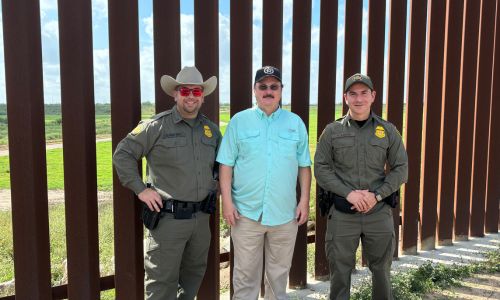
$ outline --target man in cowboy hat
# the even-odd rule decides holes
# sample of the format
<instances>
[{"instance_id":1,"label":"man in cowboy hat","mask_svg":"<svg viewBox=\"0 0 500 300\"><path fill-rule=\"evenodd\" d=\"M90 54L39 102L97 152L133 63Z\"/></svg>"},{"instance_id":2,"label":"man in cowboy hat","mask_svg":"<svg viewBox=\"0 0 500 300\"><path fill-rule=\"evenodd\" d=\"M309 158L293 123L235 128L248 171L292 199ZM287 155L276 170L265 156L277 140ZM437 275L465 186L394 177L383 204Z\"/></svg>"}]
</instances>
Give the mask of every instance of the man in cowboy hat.
<instances>
[{"instance_id":1,"label":"man in cowboy hat","mask_svg":"<svg viewBox=\"0 0 500 300\"><path fill-rule=\"evenodd\" d=\"M263 253L265 250L265 279L266 299L287 299L286 287L293 254L298 226L304 224L308 219L311 176L308 137L305 125L299 116L286 110L282 110L279 105L282 93L281 71L273 66L265 66L257 71L255 77L254 90L257 106L238 113L231 119L225 134L216 160L220 163L220 182L223 207L223 216L231 227L231 235L234 247L233 300L257 299L262 277ZM296 187L298 177L301 190L299 204L296 199Z\"/></svg>"},{"instance_id":2,"label":"man in cowboy hat","mask_svg":"<svg viewBox=\"0 0 500 300\"><path fill-rule=\"evenodd\" d=\"M134 192L145 207L144 222L149 229L145 246L145 286L147 299L194 299L205 273L210 238L208 201L214 200L213 196L217 186L215 157L221 140L221 133L216 125L199 112L205 97L215 90L217 83L215 75L204 82L202 76L196 67L184 67L175 78L165 75L161 79L161 88L169 95L173 97L176 103L173 108L142 122L119 143L113 156L113 162L121 183ZM144 157L147 159L147 183L144 183L137 167L137 161ZM151 214L160 218L152 227L147 221Z\"/></svg>"}]
</instances>

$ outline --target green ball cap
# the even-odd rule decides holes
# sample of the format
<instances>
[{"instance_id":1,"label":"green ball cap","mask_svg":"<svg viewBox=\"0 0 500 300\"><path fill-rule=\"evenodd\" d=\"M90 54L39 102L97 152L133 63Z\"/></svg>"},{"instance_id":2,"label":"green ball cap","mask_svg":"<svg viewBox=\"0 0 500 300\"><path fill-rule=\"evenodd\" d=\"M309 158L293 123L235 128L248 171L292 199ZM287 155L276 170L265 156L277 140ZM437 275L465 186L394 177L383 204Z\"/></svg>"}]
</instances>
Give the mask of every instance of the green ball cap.
<instances>
[{"instance_id":1,"label":"green ball cap","mask_svg":"<svg viewBox=\"0 0 500 300\"><path fill-rule=\"evenodd\" d=\"M373 91L373 84L371 78L366 75L358 73L357 73L353 75L346 80L344 92L347 92L352 85L356 83L362 83L369 87L371 91L372 89Z\"/></svg>"}]
</instances>

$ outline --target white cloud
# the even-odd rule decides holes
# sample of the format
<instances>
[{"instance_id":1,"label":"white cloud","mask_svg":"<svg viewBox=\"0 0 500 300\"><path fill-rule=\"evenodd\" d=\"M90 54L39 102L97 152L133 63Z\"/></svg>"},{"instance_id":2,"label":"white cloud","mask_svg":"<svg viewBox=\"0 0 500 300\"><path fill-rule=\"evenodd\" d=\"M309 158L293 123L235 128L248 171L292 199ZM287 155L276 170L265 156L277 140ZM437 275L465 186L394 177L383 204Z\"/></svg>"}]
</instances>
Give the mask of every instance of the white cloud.
<instances>
[{"instance_id":1,"label":"white cloud","mask_svg":"<svg viewBox=\"0 0 500 300\"><path fill-rule=\"evenodd\" d=\"M109 49L103 49L95 50L95 48L93 52L94 68L94 84L95 102L104 103L110 103L110 81L109 58Z\"/></svg>"},{"instance_id":2,"label":"white cloud","mask_svg":"<svg viewBox=\"0 0 500 300\"><path fill-rule=\"evenodd\" d=\"M283 19L285 26L285 28L287 24L292 23L293 15L293 0L284 0L283 5Z\"/></svg>"},{"instance_id":3,"label":"white cloud","mask_svg":"<svg viewBox=\"0 0 500 300\"><path fill-rule=\"evenodd\" d=\"M51 21L47 21L43 23L42 24L42 36L47 38L49 39L53 39L58 42L59 36L58 20L51 20Z\"/></svg>"},{"instance_id":4,"label":"white cloud","mask_svg":"<svg viewBox=\"0 0 500 300\"><path fill-rule=\"evenodd\" d=\"M154 66L154 50L152 45L141 47L140 52L140 74L141 96L141 102L154 102L155 98L155 89Z\"/></svg>"},{"instance_id":5,"label":"white cloud","mask_svg":"<svg viewBox=\"0 0 500 300\"><path fill-rule=\"evenodd\" d=\"M219 94L219 102L224 103L229 103L230 99L230 33L230 18L220 13L219 14L219 76L218 80ZM207 77L211 75L208 74L203 74Z\"/></svg>"},{"instance_id":6,"label":"white cloud","mask_svg":"<svg viewBox=\"0 0 500 300\"><path fill-rule=\"evenodd\" d=\"M194 50L194 15L181 14L181 66L193 66L194 64L195 51Z\"/></svg>"},{"instance_id":7,"label":"white cloud","mask_svg":"<svg viewBox=\"0 0 500 300\"><path fill-rule=\"evenodd\" d=\"M52 11L57 10L57 1L55 0L40 0L40 9L41 17L44 18L48 12Z\"/></svg>"},{"instance_id":8,"label":"white cloud","mask_svg":"<svg viewBox=\"0 0 500 300\"><path fill-rule=\"evenodd\" d=\"M44 98L44 102L51 104L56 103L60 103L61 95L60 72L60 67L59 63L52 64L54 63L43 62L43 78Z\"/></svg>"},{"instance_id":9,"label":"white cloud","mask_svg":"<svg viewBox=\"0 0 500 300\"><path fill-rule=\"evenodd\" d=\"M254 24L259 23L257 24L262 24L262 20L263 16L262 17L263 5L263 0L254 0L253 3L253 20Z\"/></svg>"},{"instance_id":10,"label":"white cloud","mask_svg":"<svg viewBox=\"0 0 500 300\"><path fill-rule=\"evenodd\" d=\"M92 0L92 5L93 17L96 18L107 18L108 14L108 0Z\"/></svg>"},{"instance_id":11,"label":"white cloud","mask_svg":"<svg viewBox=\"0 0 500 300\"><path fill-rule=\"evenodd\" d=\"M154 39L154 30L153 21L153 17L152 15L148 17L142 19L142 21L145 26L144 30L145 30L146 35L152 40Z\"/></svg>"}]
</instances>

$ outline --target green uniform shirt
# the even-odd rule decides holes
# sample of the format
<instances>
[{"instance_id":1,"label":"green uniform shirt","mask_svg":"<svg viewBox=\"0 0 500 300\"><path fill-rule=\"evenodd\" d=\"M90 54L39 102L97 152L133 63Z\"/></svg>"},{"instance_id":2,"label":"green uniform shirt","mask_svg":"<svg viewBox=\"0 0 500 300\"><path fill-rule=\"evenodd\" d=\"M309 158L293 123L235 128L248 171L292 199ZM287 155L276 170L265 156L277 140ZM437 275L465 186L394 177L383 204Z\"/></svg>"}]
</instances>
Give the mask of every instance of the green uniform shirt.
<instances>
[{"instance_id":1,"label":"green uniform shirt","mask_svg":"<svg viewBox=\"0 0 500 300\"><path fill-rule=\"evenodd\" d=\"M175 106L170 110L163 112L141 123L119 143L113 156L113 163L122 184L137 194L143 191L146 187L138 171L137 161L143 157L147 158L148 180L154 187L167 193L177 200L197 202L202 200L208 195L209 191L216 189L216 183L214 173L216 171L215 158L221 139L221 134L217 126L206 117L200 114L193 121L185 122Z\"/></svg>"},{"instance_id":2,"label":"green uniform shirt","mask_svg":"<svg viewBox=\"0 0 500 300\"><path fill-rule=\"evenodd\" d=\"M384 198L399 189L401 184L407 182L408 170L408 160L406 151L400 135L396 128L390 123L372 113L361 129L355 120L353 120L347 115L328 125L320 137L314 161L314 169L316 180L320 186L345 198L353 190L368 190L378 193ZM385 168L386 162L388 166L386 173Z\"/></svg>"}]
</instances>

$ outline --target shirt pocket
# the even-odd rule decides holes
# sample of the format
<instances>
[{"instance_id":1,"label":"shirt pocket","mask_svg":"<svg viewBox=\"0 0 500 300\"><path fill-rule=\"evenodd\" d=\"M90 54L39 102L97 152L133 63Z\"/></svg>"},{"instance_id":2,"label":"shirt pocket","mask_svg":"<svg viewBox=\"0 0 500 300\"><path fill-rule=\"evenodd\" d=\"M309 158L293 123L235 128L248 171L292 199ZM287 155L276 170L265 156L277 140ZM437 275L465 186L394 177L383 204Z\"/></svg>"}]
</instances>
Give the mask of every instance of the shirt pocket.
<instances>
[{"instance_id":1,"label":"shirt pocket","mask_svg":"<svg viewBox=\"0 0 500 300\"><path fill-rule=\"evenodd\" d=\"M177 160L181 152L187 144L187 140L185 136L179 136L175 137L169 137L158 140L156 147L159 155L162 159L171 160Z\"/></svg>"},{"instance_id":2,"label":"shirt pocket","mask_svg":"<svg viewBox=\"0 0 500 300\"><path fill-rule=\"evenodd\" d=\"M356 159L355 142L355 138L354 134L345 134L341 135L332 137L332 146L333 160L336 165L345 168L352 168Z\"/></svg>"},{"instance_id":3,"label":"shirt pocket","mask_svg":"<svg viewBox=\"0 0 500 300\"><path fill-rule=\"evenodd\" d=\"M201 138L201 143L202 149L199 150L201 150L202 158L205 159L209 166L209 169L212 170L213 168L216 153L217 141L215 137L210 137L210 138L204 135Z\"/></svg>"},{"instance_id":4,"label":"shirt pocket","mask_svg":"<svg viewBox=\"0 0 500 300\"><path fill-rule=\"evenodd\" d=\"M278 135L279 139L278 140L278 146L280 154L291 157L296 157L297 153L297 150L299 142L299 136L297 133L291 132L279 132Z\"/></svg>"},{"instance_id":5,"label":"shirt pocket","mask_svg":"<svg viewBox=\"0 0 500 300\"><path fill-rule=\"evenodd\" d=\"M239 154L244 157L249 155L258 153L259 152L260 144L260 131L258 130L246 130L244 131L238 132L238 146Z\"/></svg>"},{"instance_id":6,"label":"shirt pocket","mask_svg":"<svg viewBox=\"0 0 500 300\"><path fill-rule=\"evenodd\" d=\"M367 153L366 157L367 161L367 165L372 168L379 171L383 171L385 167L385 164L387 160L388 142L387 138L372 137L369 142L367 149Z\"/></svg>"}]
</instances>

